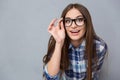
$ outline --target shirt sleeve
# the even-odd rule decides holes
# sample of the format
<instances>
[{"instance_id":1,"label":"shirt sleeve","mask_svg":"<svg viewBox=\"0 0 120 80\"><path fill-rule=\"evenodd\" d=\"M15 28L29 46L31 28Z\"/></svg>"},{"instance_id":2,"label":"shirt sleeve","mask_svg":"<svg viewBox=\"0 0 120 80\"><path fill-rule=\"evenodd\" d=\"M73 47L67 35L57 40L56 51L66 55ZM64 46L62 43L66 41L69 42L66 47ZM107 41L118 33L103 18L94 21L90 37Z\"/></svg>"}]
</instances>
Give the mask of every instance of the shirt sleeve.
<instances>
[{"instance_id":1,"label":"shirt sleeve","mask_svg":"<svg viewBox=\"0 0 120 80\"><path fill-rule=\"evenodd\" d=\"M107 44L106 43L103 43L99 44L99 49L97 53L98 57L98 63L97 61L98 68L97 66L97 71L93 72L92 73L93 77L92 75L93 79L94 80L98 80L99 76L99 73L101 69L102 65L104 61L105 56L107 53Z\"/></svg>"},{"instance_id":2,"label":"shirt sleeve","mask_svg":"<svg viewBox=\"0 0 120 80\"><path fill-rule=\"evenodd\" d=\"M53 76L52 76L48 73L47 66L46 64L43 68L44 73L46 80L59 80L59 72L57 75Z\"/></svg>"},{"instance_id":3,"label":"shirt sleeve","mask_svg":"<svg viewBox=\"0 0 120 80\"><path fill-rule=\"evenodd\" d=\"M97 62L98 67L97 70L100 70L104 61L105 56L107 53L107 44L105 43L101 45L100 46L100 50L98 54L98 64Z\"/></svg>"}]
</instances>

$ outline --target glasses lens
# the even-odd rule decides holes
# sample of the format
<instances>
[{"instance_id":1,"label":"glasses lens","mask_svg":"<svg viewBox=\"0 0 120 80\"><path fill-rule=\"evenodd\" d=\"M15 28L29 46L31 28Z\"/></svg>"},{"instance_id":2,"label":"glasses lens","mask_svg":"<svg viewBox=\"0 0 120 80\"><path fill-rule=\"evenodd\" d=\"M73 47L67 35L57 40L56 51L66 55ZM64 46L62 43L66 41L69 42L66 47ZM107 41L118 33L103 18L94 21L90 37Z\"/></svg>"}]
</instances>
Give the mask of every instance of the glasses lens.
<instances>
[{"instance_id":1,"label":"glasses lens","mask_svg":"<svg viewBox=\"0 0 120 80\"><path fill-rule=\"evenodd\" d=\"M66 27L71 26L72 20L70 19L65 19L64 23L65 21L65 25Z\"/></svg>"},{"instance_id":2,"label":"glasses lens","mask_svg":"<svg viewBox=\"0 0 120 80\"><path fill-rule=\"evenodd\" d=\"M74 20L76 21L75 22L77 26L82 26L84 23L84 18L78 18Z\"/></svg>"}]
</instances>

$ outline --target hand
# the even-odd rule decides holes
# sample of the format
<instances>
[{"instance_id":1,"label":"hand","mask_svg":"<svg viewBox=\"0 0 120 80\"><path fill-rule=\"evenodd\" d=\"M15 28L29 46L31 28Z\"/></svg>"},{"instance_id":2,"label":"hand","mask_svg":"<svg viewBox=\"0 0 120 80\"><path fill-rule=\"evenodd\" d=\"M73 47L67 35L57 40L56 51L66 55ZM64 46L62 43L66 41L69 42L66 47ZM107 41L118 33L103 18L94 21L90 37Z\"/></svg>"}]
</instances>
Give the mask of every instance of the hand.
<instances>
[{"instance_id":1,"label":"hand","mask_svg":"<svg viewBox=\"0 0 120 80\"><path fill-rule=\"evenodd\" d=\"M56 43L64 43L65 35L65 30L64 30L62 18L60 19L59 19L57 24L56 25L55 27L55 21L56 23L57 19L53 19L50 24L48 28L48 32L53 36L56 41Z\"/></svg>"}]
</instances>

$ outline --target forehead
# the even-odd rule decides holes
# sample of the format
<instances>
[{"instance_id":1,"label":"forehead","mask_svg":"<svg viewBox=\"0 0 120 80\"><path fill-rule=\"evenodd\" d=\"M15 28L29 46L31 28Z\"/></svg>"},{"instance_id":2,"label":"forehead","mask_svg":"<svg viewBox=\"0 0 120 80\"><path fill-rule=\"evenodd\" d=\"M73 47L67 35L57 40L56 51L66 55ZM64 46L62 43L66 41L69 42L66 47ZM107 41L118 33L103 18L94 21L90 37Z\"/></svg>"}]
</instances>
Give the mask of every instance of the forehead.
<instances>
[{"instance_id":1,"label":"forehead","mask_svg":"<svg viewBox=\"0 0 120 80\"><path fill-rule=\"evenodd\" d=\"M71 9L67 12L66 17L72 18L76 18L78 16L82 16L82 14L78 9L74 8Z\"/></svg>"}]
</instances>

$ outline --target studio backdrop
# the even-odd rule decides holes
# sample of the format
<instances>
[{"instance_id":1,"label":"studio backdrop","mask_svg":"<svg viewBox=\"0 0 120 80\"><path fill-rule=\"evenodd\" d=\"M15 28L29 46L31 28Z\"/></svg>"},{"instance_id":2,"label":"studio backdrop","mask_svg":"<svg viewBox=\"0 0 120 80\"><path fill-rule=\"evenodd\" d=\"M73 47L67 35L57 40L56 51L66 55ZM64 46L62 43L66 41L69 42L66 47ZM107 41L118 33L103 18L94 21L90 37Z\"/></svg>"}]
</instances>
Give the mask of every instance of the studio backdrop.
<instances>
[{"instance_id":1,"label":"studio backdrop","mask_svg":"<svg viewBox=\"0 0 120 80\"><path fill-rule=\"evenodd\" d=\"M108 45L109 50L108 51L108 56L106 56L103 66L101 71L100 80L119 80L120 72L120 68L119 70L120 64L120 57L119 59L120 53L120 30L120 4L119 6L120 1L118 0L0 0L0 80L44 80L42 79L43 67L43 62L42 60L47 51L47 46L50 35L47 31L48 26L50 22L53 18L60 18L61 13L64 8L70 3L80 3L87 7L91 14L93 23L96 33L104 39Z\"/></svg>"}]
</instances>

